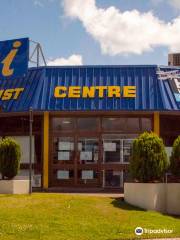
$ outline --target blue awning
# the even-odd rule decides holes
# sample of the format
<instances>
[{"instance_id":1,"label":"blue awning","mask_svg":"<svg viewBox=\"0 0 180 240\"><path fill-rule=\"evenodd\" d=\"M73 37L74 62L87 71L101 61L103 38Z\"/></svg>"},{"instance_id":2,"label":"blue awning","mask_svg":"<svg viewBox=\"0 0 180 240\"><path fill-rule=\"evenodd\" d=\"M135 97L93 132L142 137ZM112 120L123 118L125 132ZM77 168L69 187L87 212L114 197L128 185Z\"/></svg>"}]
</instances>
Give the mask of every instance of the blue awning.
<instances>
[{"instance_id":1,"label":"blue awning","mask_svg":"<svg viewBox=\"0 0 180 240\"><path fill-rule=\"evenodd\" d=\"M0 99L0 106L4 112L27 112L31 106L34 110L41 111L97 111L95 110L111 111L166 111L164 110L179 111L180 109L180 101L178 101L178 93L171 83L171 79L161 79L157 73L158 70L167 72L171 70L175 70L175 68L160 68L155 65L145 66L90 66L56 67L48 67L32 68L28 70L27 76L20 79L14 79L0 80L0 92L7 89L22 88L24 89L18 99L2 100L2 96ZM72 86L122 86L136 86L136 98L120 98L114 97L110 98L105 94L103 98L96 96L93 98L67 98L55 98L54 91L57 86L63 86L67 87Z\"/></svg>"}]
</instances>

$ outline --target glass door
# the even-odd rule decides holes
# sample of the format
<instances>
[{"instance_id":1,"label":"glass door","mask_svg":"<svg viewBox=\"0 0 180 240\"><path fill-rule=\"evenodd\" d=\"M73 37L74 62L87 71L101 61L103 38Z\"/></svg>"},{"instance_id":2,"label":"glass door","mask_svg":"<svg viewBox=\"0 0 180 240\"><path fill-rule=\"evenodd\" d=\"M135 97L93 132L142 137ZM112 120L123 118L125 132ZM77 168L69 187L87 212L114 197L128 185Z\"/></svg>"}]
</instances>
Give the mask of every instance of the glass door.
<instances>
[{"instance_id":1,"label":"glass door","mask_svg":"<svg viewBox=\"0 0 180 240\"><path fill-rule=\"evenodd\" d=\"M132 149L133 137L132 139L126 138L130 136L125 136L113 134L105 134L107 135L103 135L103 164L107 164L109 165L111 169L107 170L103 170L103 187L107 187L118 188L123 187L123 171L119 170L118 171L119 167L117 165L123 164L127 164L129 163Z\"/></svg>"},{"instance_id":2,"label":"glass door","mask_svg":"<svg viewBox=\"0 0 180 240\"><path fill-rule=\"evenodd\" d=\"M61 137L57 138L56 144L57 146L57 153L56 157L58 162L62 164L73 164L74 162L75 153L75 149L74 138L72 137Z\"/></svg>"},{"instance_id":3,"label":"glass door","mask_svg":"<svg viewBox=\"0 0 180 240\"><path fill-rule=\"evenodd\" d=\"M77 156L78 171L77 178L78 184L86 186L91 186L95 187L99 186L99 182L100 172L98 167L99 161L99 139L96 137L90 137L92 138L86 137L79 137L77 147L78 147Z\"/></svg>"},{"instance_id":4,"label":"glass door","mask_svg":"<svg viewBox=\"0 0 180 240\"><path fill-rule=\"evenodd\" d=\"M79 159L78 163L81 164L96 164L98 163L99 153L99 142L98 138L87 138L83 137L78 139L78 145Z\"/></svg>"},{"instance_id":5,"label":"glass door","mask_svg":"<svg viewBox=\"0 0 180 240\"><path fill-rule=\"evenodd\" d=\"M122 163L120 164L129 163L130 159L131 152L132 148L133 138L131 139L127 138L123 138L123 136L119 135L111 134L113 135L109 134L107 135L103 135L103 163L107 163L111 164L116 163L114 164Z\"/></svg>"},{"instance_id":6,"label":"glass door","mask_svg":"<svg viewBox=\"0 0 180 240\"><path fill-rule=\"evenodd\" d=\"M63 136L61 137L54 137L53 140L53 163L52 168L53 166L53 175L52 177L53 181L53 185L58 186L66 186L74 184L74 178L75 174L74 170L75 158L75 138L71 136Z\"/></svg>"}]
</instances>

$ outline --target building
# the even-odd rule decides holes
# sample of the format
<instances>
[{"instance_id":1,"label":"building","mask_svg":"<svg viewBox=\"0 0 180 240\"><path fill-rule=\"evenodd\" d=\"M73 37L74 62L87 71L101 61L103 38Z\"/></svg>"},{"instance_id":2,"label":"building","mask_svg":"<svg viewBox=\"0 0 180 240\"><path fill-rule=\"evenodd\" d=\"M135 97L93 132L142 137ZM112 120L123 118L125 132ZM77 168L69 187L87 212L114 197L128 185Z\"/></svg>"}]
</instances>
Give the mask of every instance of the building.
<instances>
[{"instance_id":1,"label":"building","mask_svg":"<svg viewBox=\"0 0 180 240\"><path fill-rule=\"evenodd\" d=\"M171 66L180 66L180 53L172 53L168 55L168 65Z\"/></svg>"},{"instance_id":2,"label":"building","mask_svg":"<svg viewBox=\"0 0 180 240\"><path fill-rule=\"evenodd\" d=\"M29 167L29 108L33 108L34 115L33 132L33 152L34 186L46 188L58 187L91 188L122 188L125 180L129 178L127 168L133 139L145 131L153 131L163 138L168 152L174 140L180 133L180 69L172 67L142 66L94 66L60 67L42 67L29 69L27 76L14 79L0 80L0 104L1 108L0 119L0 137L13 136L21 145L23 152L20 175L26 175ZM39 179L43 179L40 184Z\"/></svg>"}]
</instances>

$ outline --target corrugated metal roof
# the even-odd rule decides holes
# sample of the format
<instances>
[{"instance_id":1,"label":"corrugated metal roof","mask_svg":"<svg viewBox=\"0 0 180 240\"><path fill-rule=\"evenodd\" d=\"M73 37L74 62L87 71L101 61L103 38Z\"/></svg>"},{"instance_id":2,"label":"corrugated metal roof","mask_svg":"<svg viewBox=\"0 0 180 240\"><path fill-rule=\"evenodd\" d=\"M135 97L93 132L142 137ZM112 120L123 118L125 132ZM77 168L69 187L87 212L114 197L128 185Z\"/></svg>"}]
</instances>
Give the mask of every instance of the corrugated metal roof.
<instances>
[{"instance_id":1,"label":"corrugated metal roof","mask_svg":"<svg viewBox=\"0 0 180 240\"><path fill-rule=\"evenodd\" d=\"M180 104L176 101L168 80L163 81L158 79L156 72L158 67L154 65L152 66L89 66L67 67L45 67L29 69L27 76L23 78L14 80L0 80L0 89L4 89L20 87L25 89L18 100L0 101L0 106L2 106L4 112L18 112L27 111L31 106L34 110L43 111L63 111L61 110L69 111L82 110L80 111L108 110L124 110L129 111L136 110L141 111L162 110L180 110ZM135 85L137 89L137 97L132 99L128 98L109 98L106 96L103 98L98 98L98 96L92 99L88 98L69 98L59 99L54 97L54 90L56 86L126 86L129 85Z\"/></svg>"}]
</instances>

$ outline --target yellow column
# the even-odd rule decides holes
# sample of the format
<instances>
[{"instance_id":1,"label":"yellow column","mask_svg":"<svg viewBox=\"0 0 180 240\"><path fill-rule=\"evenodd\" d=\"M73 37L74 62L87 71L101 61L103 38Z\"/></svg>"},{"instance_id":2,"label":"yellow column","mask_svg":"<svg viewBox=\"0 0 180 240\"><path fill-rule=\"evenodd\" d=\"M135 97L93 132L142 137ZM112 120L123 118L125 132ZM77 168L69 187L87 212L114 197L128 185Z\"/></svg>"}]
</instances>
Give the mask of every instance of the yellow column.
<instances>
[{"instance_id":1,"label":"yellow column","mask_svg":"<svg viewBox=\"0 0 180 240\"><path fill-rule=\"evenodd\" d=\"M154 112L154 131L159 137L160 135L160 121L159 112Z\"/></svg>"},{"instance_id":2,"label":"yellow column","mask_svg":"<svg viewBox=\"0 0 180 240\"><path fill-rule=\"evenodd\" d=\"M49 112L44 112L44 127L43 131L44 135L43 140L43 188L48 188L49 168Z\"/></svg>"}]
</instances>

